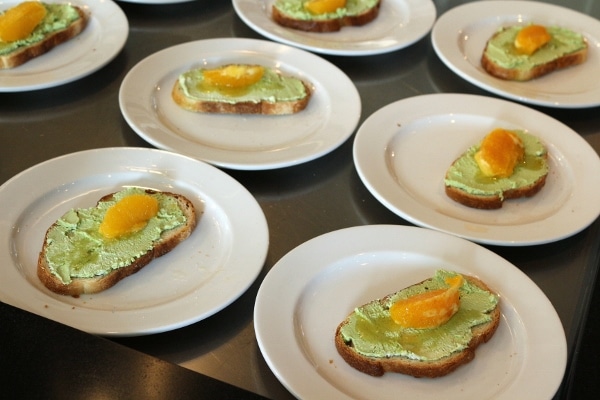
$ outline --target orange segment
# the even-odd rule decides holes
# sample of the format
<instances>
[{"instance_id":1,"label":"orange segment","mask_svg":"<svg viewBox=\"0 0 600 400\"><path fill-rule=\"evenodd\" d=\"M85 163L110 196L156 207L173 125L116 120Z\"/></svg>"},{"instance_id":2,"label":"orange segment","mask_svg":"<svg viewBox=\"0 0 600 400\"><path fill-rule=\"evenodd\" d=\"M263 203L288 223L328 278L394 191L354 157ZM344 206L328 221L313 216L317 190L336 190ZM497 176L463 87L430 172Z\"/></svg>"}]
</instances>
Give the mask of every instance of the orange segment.
<instances>
[{"instance_id":1,"label":"orange segment","mask_svg":"<svg viewBox=\"0 0 600 400\"><path fill-rule=\"evenodd\" d=\"M41 22L46 15L46 9L41 3L33 1L20 3L20 4L7 10L4 14L0 15L0 41L7 42L11 42L23 39L30 35L38 24Z\"/></svg>"},{"instance_id":2,"label":"orange segment","mask_svg":"<svg viewBox=\"0 0 600 400\"><path fill-rule=\"evenodd\" d=\"M99 228L99 232L105 237L110 239L117 238L126 234L135 232L144 228L149 220L157 214L159 207L158 202L154 197L143 194L132 194L122 199L108 209L102 222Z\"/></svg>"},{"instance_id":3,"label":"orange segment","mask_svg":"<svg viewBox=\"0 0 600 400\"><path fill-rule=\"evenodd\" d=\"M264 73L264 67L257 65L229 65L218 68L206 70L203 71L204 81L210 86L230 88L241 88L252 85L260 80Z\"/></svg>"},{"instance_id":4,"label":"orange segment","mask_svg":"<svg viewBox=\"0 0 600 400\"><path fill-rule=\"evenodd\" d=\"M346 4L346 0L311 0L304 3L304 8L308 11L313 14L319 14L330 13L334 12L339 8L343 8Z\"/></svg>"},{"instance_id":5,"label":"orange segment","mask_svg":"<svg viewBox=\"0 0 600 400\"><path fill-rule=\"evenodd\" d=\"M461 274L451 278L447 278L446 283L450 285L449 288L427 291L396 302L390 308L390 314L395 323L405 328L414 328L419 329L434 328L447 322L459 310L459 289L462 285L463 281Z\"/></svg>"},{"instance_id":6,"label":"orange segment","mask_svg":"<svg viewBox=\"0 0 600 400\"><path fill-rule=\"evenodd\" d=\"M524 158L524 149L522 141L514 132L499 128L494 130L485 137L482 142L479 150L475 155L475 160L483 174L490 177L507 177L513 174L515 166Z\"/></svg>"},{"instance_id":7,"label":"orange segment","mask_svg":"<svg viewBox=\"0 0 600 400\"><path fill-rule=\"evenodd\" d=\"M551 40L551 36L545 27L538 25L530 25L520 30L515 39L514 44L518 52L529 55L533 54L536 51Z\"/></svg>"}]
</instances>

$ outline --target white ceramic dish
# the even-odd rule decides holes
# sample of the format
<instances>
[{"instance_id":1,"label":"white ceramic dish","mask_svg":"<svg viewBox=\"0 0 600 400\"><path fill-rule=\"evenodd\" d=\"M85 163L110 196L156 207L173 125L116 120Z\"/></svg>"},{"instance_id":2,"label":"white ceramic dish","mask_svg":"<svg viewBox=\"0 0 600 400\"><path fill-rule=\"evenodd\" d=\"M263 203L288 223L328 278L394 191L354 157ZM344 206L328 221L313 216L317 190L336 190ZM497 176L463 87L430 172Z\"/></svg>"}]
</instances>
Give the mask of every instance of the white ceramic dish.
<instances>
[{"instance_id":1,"label":"white ceramic dish","mask_svg":"<svg viewBox=\"0 0 600 400\"><path fill-rule=\"evenodd\" d=\"M600 81L597 77L600 66L600 21L594 18L567 8L540 2L520 1L487 1L474 2L452 8L436 21L431 34L433 47L440 59L454 72L462 78L483 89L501 96L529 104L560 108L585 108L600 105ZM487 41L496 30L504 26L527 24L530 23L562 26L583 34L589 45L588 59L584 64L558 71L537 79L525 82L505 81L487 74L480 64L480 60Z\"/></svg>"},{"instance_id":2,"label":"white ceramic dish","mask_svg":"<svg viewBox=\"0 0 600 400\"><path fill-rule=\"evenodd\" d=\"M124 118L140 137L157 147L182 153L219 166L233 169L254 170L280 168L310 161L328 153L339 146L354 132L361 114L361 102L357 89L349 78L331 63L313 54L281 44L260 40L227 38L196 41L174 46L149 56L132 68L123 81L119 95L120 106ZM185 111L171 99L171 89L180 74L190 69L202 67L210 68L229 63L253 63L275 68L283 73L299 77L311 85L313 93L307 108L297 114L277 116L209 114Z\"/></svg>"},{"instance_id":3,"label":"white ceramic dish","mask_svg":"<svg viewBox=\"0 0 600 400\"><path fill-rule=\"evenodd\" d=\"M553 306L540 289L520 270L494 253L469 241L439 232L416 227L372 225L349 228L325 234L302 244L283 257L269 272L263 281L257 295L254 316L255 331L260 349L267 363L284 386L300 399L332 398L339 399L397 399L400 392L402 398L413 399L453 399L519 399L526 391L528 399L551 399L562 381L567 355L564 330ZM399 374L387 374L382 377L371 377L352 368L338 355L334 343L335 328L356 307L432 276L440 268L475 275L492 287L501 297L502 317L499 328L489 342L479 347L475 359L447 376L434 379L419 379Z\"/></svg>"},{"instance_id":4,"label":"white ceramic dish","mask_svg":"<svg viewBox=\"0 0 600 400\"><path fill-rule=\"evenodd\" d=\"M233 0L233 6L238 16L252 29L258 33L270 39L318 53L342 56L365 56L386 53L398 50L413 44L428 34L436 18L436 11L435 6L431 0L386 0L382 2L379 14L375 20L361 27L345 27L340 32L324 33L313 33L290 29L279 25L271 19L271 10L274 0Z\"/></svg>"},{"instance_id":5,"label":"white ceramic dish","mask_svg":"<svg viewBox=\"0 0 600 400\"><path fill-rule=\"evenodd\" d=\"M72 4L80 6L91 15L86 29L76 37L56 47L44 55L35 58L15 68L0 70L0 92L13 92L28 91L53 87L68 83L84 77L98 70L112 60L121 51L128 37L129 29L127 18L121 9L112 1L93 0L89 1L73 0ZM20 0L0 0L0 9L6 9L12 7L21 2ZM63 0L44 0L50 3L59 3Z\"/></svg>"},{"instance_id":6,"label":"white ceramic dish","mask_svg":"<svg viewBox=\"0 0 600 400\"><path fill-rule=\"evenodd\" d=\"M90 333L109 336L129 336L155 333L175 329L201 320L219 311L237 299L253 282L263 266L268 246L268 230L265 217L255 199L236 181L218 169L197 160L161 150L136 148L107 148L79 152L59 157L37 165L15 176L0 187L0 201L4 216L0 222L0 300L20 308ZM36 276L37 259L47 228L70 208L92 207L99 198L127 186L138 186L184 194L192 201L201 217L192 235L169 253L153 261L136 274L123 280L108 290L92 295L82 295L78 298L58 295L45 288Z\"/></svg>"},{"instance_id":7,"label":"white ceramic dish","mask_svg":"<svg viewBox=\"0 0 600 400\"><path fill-rule=\"evenodd\" d=\"M600 175L590 171L600 171L600 159L590 145L575 132L560 122L542 113L509 101L480 96L456 94L434 94L409 98L387 105L370 116L360 127L354 141L354 161L360 178L371 193L390 210L414 224L450 233L481 243L509 246L517 246L547 243L568 237L584 229L600 215ZM505 201L501 210L476 210L452 201L444 192L444 177L447 169L468 147L479 142L488 132L497 127L526 130L540 138L548 148L549 174L544 188L532 198Z\"/></svg>"}]
</instances>

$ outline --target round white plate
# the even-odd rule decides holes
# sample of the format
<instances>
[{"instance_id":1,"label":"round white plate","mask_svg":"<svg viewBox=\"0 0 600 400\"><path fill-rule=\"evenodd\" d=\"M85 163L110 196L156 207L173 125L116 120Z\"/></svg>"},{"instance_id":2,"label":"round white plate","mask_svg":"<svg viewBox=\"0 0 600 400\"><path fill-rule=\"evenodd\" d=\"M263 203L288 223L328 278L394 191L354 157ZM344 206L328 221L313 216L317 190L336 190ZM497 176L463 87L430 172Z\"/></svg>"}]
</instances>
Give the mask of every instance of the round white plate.
<instances>
[{"instance_id":1,"label":"round white plate","mask_svg":"<svg viewBox=\"0 0 600 400\"><path fill-rule=\"evenodd\" d=\"M431 0L384 0L381 4L379 14L376 19L365 25L358 27L344 27L339 32L323 33L305 32L284 27L274 22L271 16L271 11L274 0L233 0L233 6L238 16L252 29L258 33L270 39L318 53L343 56L365 56L392 52L406 47L418 41L428 33L435 22L436 14L435 6Z\"/></svg>"},{"instance_id":2,"label":"round white plate","mask_svg":"<svg viewBox=\"0 0 600 400\"><path fill-rule=\"evenodd\" d=\"M261 284L255 304L254 323L259 347L268 365L285 387L300 399L398 399L401 392L401 398L414 399L515 399L526 393L528 399L550 399L562 381L567 355L565 334L556 311L540 289L520 270L497 255L471 242L446 234L416 227L373 225L349 228L325 234L302 244L283 257L269 272ZM432 276L440 268L473 275L483 280L501 296L502 318L497 331L489 342L480 346L473 361L444 377L432 379L418 379L405 375L389 373L381 377L372 377L353 369L338 355L334 343L335 329L354 308Z\"/></svg>"},{"instance_id":3,"label":"round white plate","mask_svg":"<svg viewBox=\"0 0 600 400\"><path fill-rule=\"evenodd\" d=\"M597 77L600 69L600 21L594 18L567 8L539 2L521 1L487 1L465 4L451 9L439 17L432 30L432 44L439 58L455 73L469 82L483 89L501 96L526 103L557 108L584 108L600 105L600 81ZM588 59L584 64L554 72L540 78L525 82L507 81L491 76L481 67L480 60L487 41L495 31L504 26L528 24L529 23L563 26L583 34L589 45Z\"/></svg>"},{"instance_id":4,"label":"round white plate","mask_svg":"<svg viewBox=\"0 0 600 400\"><path fill-rule=\"evenodd\" d=\"M17 175L0 187L0 200L4 217L0 221L0 300L20 308L90 333L111 336L127 336L157 333L182 327L201 320L221 310L238 298L253 283L263 266L268 247L268 230L265 217L253 196L242 186L228 175L212 166L191 158L160 150L136 148L106 148L75 153L59 157L37 165ZM191 236L166 255L154 260L140 271L107 290L93 295L82 295L78 298L58 295L45 288L36 276L37 259L47 228L70 208L92 207L99 198L128 186L138 186L183 194L193 202L200 218Z\"/></svg>"},{"instance_id":5,"label":"round white plate","mask_svg":"<svg viewBox=\"0 0 600 400\"><path fill-rule=\"evenodd\" d=\"M370 116L359 129L354 142L354 161L360 178L371 193L391 211L414 224L450 233L481 243L510 246L541 244L566 238L584 229L600 215L600 174L591 171L600 171L600 159L591 146L575 132L560 122L542 113L512 102L482 96L455 94L434 94L409 98L387 105ZM493 128L522 129L540 138L548 149L549 172L545 187L532 198L507 200L500 210L480 210L467 207L453 201L444 192L444 178L448 167L470 146L477 143Z\"/></svg>"},{"instance_id":6,"label":"round white plate","mask_svg":"<svg viewBox=\"0 0 600 400\"><path fill-rule=\"evenodd\" d=\"M196 41L174 46L151 55L133 67L122 82L119 95L120 106L124 118L137 134L152 145L191 156L221 167L246 170L272 169L294 165L315 159L330 152L346 141L356 128L361 114L361 101L356 87L344 73L328 61L305 51L269 41L225 38ZM308 106L301 112L290 115L241 115L196 113L184 110L174 102L171 96L172 87L181 73L194 68L205 67L210 68L230 63L254 63L277 69L283 73L303 79L312 87L313 93Z\"/></svg>"},{"instance_id":7,"label":"round white plate","mask_svg":"<svg viewBox=\"0 0 600 400\"><path fill-rule=\"evenodd\" d=\"M71 82L86 76L98 70L112 60L122 49L127 39L129 31L128 21L122 10L112 1L92 0L88 1L72 0L72 4L80 6L90 14L90 19L85 30L74 38L56 47L50 51L15 68L0 70L0 92L16 92L50 88ZM21 2L21 0L0 0L0 9L6 9L12 7ZM44 0L49 3L60 3L64 0Z\"/></svg>"}]
</instances>

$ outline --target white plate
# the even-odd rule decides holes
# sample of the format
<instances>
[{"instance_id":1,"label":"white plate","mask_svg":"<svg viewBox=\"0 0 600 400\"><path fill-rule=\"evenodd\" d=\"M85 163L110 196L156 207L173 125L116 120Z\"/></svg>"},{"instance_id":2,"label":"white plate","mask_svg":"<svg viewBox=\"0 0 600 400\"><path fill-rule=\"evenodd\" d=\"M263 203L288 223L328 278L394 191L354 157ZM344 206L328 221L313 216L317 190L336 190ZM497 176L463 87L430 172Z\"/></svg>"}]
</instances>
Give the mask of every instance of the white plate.
<instances>
[{"instance_id":1,"label":"white plate","mask_svg":"<svg viewBox=\"0 0 600 400\"><path fill-rule=\"evenodd\" d=\"M50 88L71 82L86 76L98 70L112 60L122 49L127 39L129 31L128 21L122 10L113 1L93 0L88 1L72 0L72 4L80 6L90 14L90 19L85 30L74 38L56 47L44 55L35 58L15 68L0 70L0 92L16 92ZM21 2L21 0L0 0L0 9L7 9ZM49 3L60 3L64 0L44 0Z\"/></svg>"},{"instance_id":2,"label":"white plate","mask_svg":"<svg viewBox=\"0 0 600 400\"><path fill-rule=\"evenodd\" d=\"M436 18L436 11L435 6L431 0L383 0L378 17L368 24L358 27L344 27L339 32L325 33L305 32L284 27L273 21L271 17L271 11L274 0L233 0L233 5L237 14L249 27L267 38L315 52L324 54L344 56L365 56L392 52L406 47L416 42L425 36L430 30Z\"/></svg>"},{"instance_id":3,"label":"white plate","mask_svg":"<svg viewBox=\"0 0 600 400\"><path fill-rule=\"evenodd\" d=\"M4 216L0 222L0 300L20 308L90 333L112 336L127 336L156 333L179 328L203 319L219 311L237 299L253 282L263 266L268 246L268 230L264 214L252 195L236 181L218 169L194 159L161 150L136 148L106 148L75 153L59 157L37 165L17 175L0 187L0 201ZM68 209L93 206L99 198L127 186L138 186L180 193L189 198L196 206L200 219L191 236L169 253L151 262L144 269L107 290L93 295L83 295L78 298L54 294L43 286L36 275L37 257L42 245L46 229Z\"/></svg>"},{"instance_id":4,"label":"white plate","mask_svg":"<svg viewBox=\"0 0 600 400\"><path fill-rule=\"evenodd\" d=\"M526 103L550 107L565 108L582 108L600 105L600 81L597 77L600 69L600 22L596 19L573 10L554 5L539 2L519 1L486 1L475 2L452 8L438 19L432 30L432 44L439 58L455 73L469 82L492 93ZM505 26L527 24L531 22L546 25L558 25L582 33L589 43L588 59L584 64L555 72L540 78L525 82L507 81L496 78L488 74L480 65L480 60L487 41L498 28Z\"/></svg>"},{"instance_id":5,"label":"white plate","mask_svg":"<svg viewBox=\"0 0 600 400\"><path fill-rule=\"evenodd\" d=\"M560 240L583 230L600 215L600 174L590 171L600 171L600 159L591 146L575 132L560 122L542 113L508 101L481 96L454 94L433 94L404 99L383 107L368 118L359 129L354 142L354 161L360 177L370 192L387 208L412 223L450 233L481 243L511 246L533 245ZM479 142L488 132L497 127L525 130L540 138L548 148L549 174L544 188L532 198L505 201L501 210L478 210L461 205L447 197L444 190L444 177L447 169L468 147Z\"/></svg>"},{"instance_id":6,"label":"white plate","mask_svg":"<svg viewBox=\"0 0 600 400\"><path fill-rule=\"evenodd\" d=\"M315 159L337 148L354 132L361 114L361 101L356 87L344 73L332 64L313 54L281 44L260 40L227 38L196 41L174 46L151 55L132 68L123 81L118 96L123 117L140 137L157 147L182 153L222 167L247 170L271 169L295 165ZM274 68L284 73L304 80L312 86L313 94L307 108L296 114L279 116L207 114L187 111L178 106L171 98L171 89L180 74L193 68L214 67L229 63L254 63Z\"/></svg>"},{"instance_id":7,"label":"white plate","mask_svg":"<svg viewBox=\"0 0 600 400\"><path fill-rule=\"evenodd\" d=\"M408 399L516 399L527 393L527 399L550 399L562 381L567 355L564 331L555 310L543 293L524 273L494 253L466 240L435 231L415 227L374 225L349 228L325 234L300 245L282 258L268 273L260 287L255 305L254 320L256 335L261 352L278 379L297 397L303 399L396 399L400 397ZM480 277L500 295L502 311L500 326L490 341L478 348L474 360L445 377L432 379L418 379L405 375L389 373L381 377L371 377L352 368L338 355L333 340L336 327L356 307L432 276L440 267Z\"/></svg>"}]
</instances>

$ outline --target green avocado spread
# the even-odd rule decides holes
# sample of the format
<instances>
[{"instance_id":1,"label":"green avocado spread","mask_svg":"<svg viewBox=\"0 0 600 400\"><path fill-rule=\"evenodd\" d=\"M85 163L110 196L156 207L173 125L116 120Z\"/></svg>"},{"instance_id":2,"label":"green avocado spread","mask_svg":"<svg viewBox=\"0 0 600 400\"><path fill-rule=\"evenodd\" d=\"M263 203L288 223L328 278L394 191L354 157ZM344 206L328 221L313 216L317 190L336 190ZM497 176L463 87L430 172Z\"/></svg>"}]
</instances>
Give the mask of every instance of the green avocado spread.
<instances>
[{"instance_id":1,"label":"green avocado spread","mask_svg":"<svg viewBox=\"0 0 600 400\"><path fill-rule=\"evenodd\" d=\"M307 0L277 0L274 5L282 13L292 18L300 20L325 20L341 18L348 16L353 16L361 14L368 10L369 10L376 6L379 0L348 0L345 7L338 8L334 13L312 14L303 7Z\"/></svg>"},{"instance_id":2,"label":"green avocado spread","mask_svg":"<svg viewBox=\"0 0 600 400\"><path fill-rule=\"evenodd\" d=\"M530 55L518 53L514 45L515 39L518 33L523 27L519 26L513 26L500 29L494 37L489 41L485 51L486 56L496 64L504 68L528 70L538 65L547 63L562 56L579 51L586 47L586 42L582 35L565 28L557 27L548 27L546 28L552 39Z\"/></svg>"},{"instance_id":3,"label":"green avocado spread","mask_svg":"<svg viewBox=\"0 0 600 400\"><path fill-rule=\"evenodd\" d=\"M69 284L73 278L87 278L105 274L113 270L127 265L144 254L153 247L154 242L158 240L163 232L181 226L186 222L186 218L175 199L158 192L149 194L158 199L159 209L157 215L150 219L145 227L141 230L116 239L106 239L98 230L106 212L110 207L121 199L131 194L148 194L142 188L127 188L115 194L111 200L100 202L96 207L81 209L72 209L62 216L48 231L46 243L47 248L46 255L49 268L63 283Z\"/></svg>"},{"instance_id":4,"label":"green avocado spread","mask_svg":"<svg viewBox=\"0 0 600 400\"><path fill-rule=\"evenodd\" d=\"M459 309L449 321L439 327L425 329L403 328L392 320L389 309L396 301L430 290L448 288L444 278L457 275L456 273L444 270L438 270L433 277L421 283L400 291L381 300L374 301L355 309L348 321L340 330L344 341L351 344L357 352L365 356L382 358L401 357L417 360L434 361L465 349L472 338L471 327L492 321L489 313L495 309L499 301L497 296L478 287L465 280L459 291L460 295Z\"/></svg>"},{"instance_id":5,"label":"green avocado spread","mask_svg":"<svg viewBox=\"0 0 600 400\"><path fill-rule=\"evenodd\" d=\"M474 155L479 149L479 144L470 147L448 170L445 179L445 185L460 189L470 194L481 196L493 196L498 195L502 198L504 191L530 185L548 173L548 165L546 159L546 148L536 137L522 131L513 131L522 139L525 155L523 161L516 166L512 175L505 178L486 177L481 171L475 160Z\"/></svg>"},{"instance_id":6,"label":"green avocado spread","mask_svg":"<svg viewBox=\"0 0 600 400\"><path fill-rule=\"evenodd\" d=\"M205 101L233 103L244 102L249 102L258 103L262 101L272 102L291 101L299 100L305 98L307 94L306 88L301 80L294 77L280 75L270 68L265 68L264 73L259 81L245 87L233 89L212 86L205 83L203 79L203 73L204 69L196 69L185 72L179 76L179 83L186 96L198 100Z\"/></svg>"},{"instance_id":7,"label":"green avocado spread","mask_svg":"<svg viewBox=\"0 0 600 400\"><path fill-rule=\"evenodd\" d=\"M51 33L64 29L75 21L81 17L74 7L68 4L51 4L43 3L47 10L46 16L43 19L29 36L23 39L11 42L4 42L0 41L0 55L8 54L22 47L34 44L43 40Z\"/></svg>"}]
</instances>

